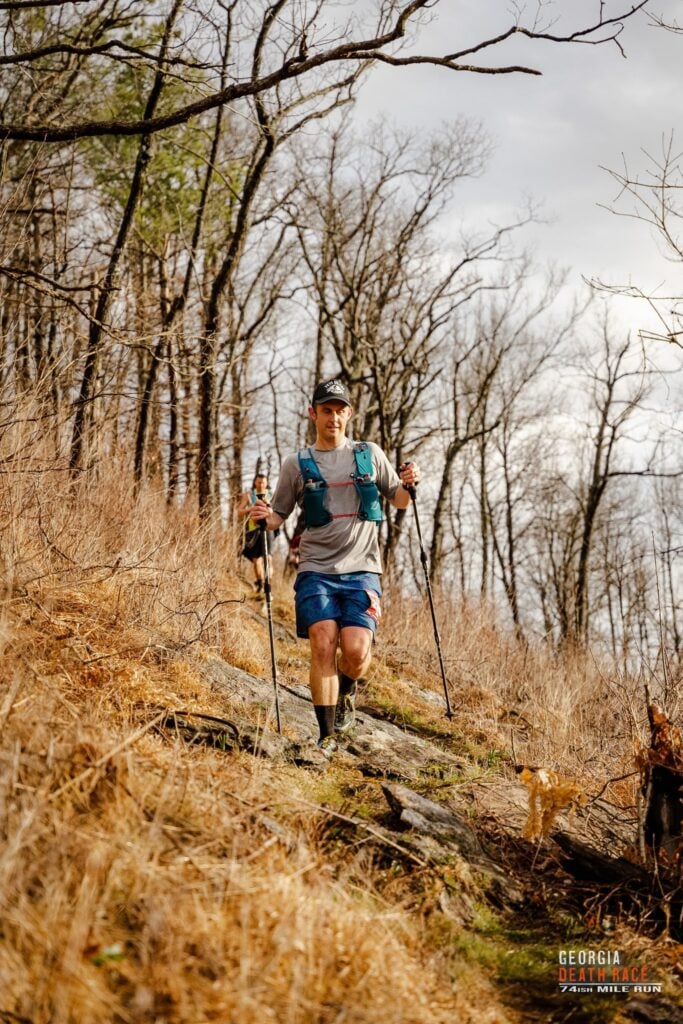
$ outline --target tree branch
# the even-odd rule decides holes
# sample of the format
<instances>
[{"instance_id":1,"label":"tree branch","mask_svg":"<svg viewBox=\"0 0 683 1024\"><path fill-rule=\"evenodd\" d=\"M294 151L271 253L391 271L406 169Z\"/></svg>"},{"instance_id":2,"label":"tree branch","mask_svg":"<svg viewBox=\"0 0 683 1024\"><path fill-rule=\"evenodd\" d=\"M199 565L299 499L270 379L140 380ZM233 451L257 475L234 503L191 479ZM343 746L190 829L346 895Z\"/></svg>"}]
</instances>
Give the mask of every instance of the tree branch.
<instances>
[{"instance_id":1,"label":"tree branch","mask_svg":"<svg viewBox=\"0 0 683 1024\"><path fill-rule=\"evenodd\" d=\"M34 50L20 53L0 55L0 66L31 63L45 57L64 54L69 55L89 56L107 53L114 48L121 49L125 54L153 62L157 59L155 55L118 39L114 39L103 43L90 46L81 46L70 42L57 43ZM169 66L178 65L198 70L209 69L212 65L190 61L180 58L166 57L164 63ZM121 60L125 58L115 54L110 55L115 59Z\"/></svg>"},{"instance_id":2,"label":"tree branch","mask_svg":"<svg viewBox=\"0 0 683 1024\"><path fill-rule=\"evenodd\" d=\"M132 121L114 120L88 121L60 127L49 124L30 126L15 123L0 125L0 138L48 143L111 135L128 136L147 135L184 123L203 113L242 98L259 96L286 81L296 79L316 69L345 61L382 62L398 66L427 64L480 74L540 74L538 70L516 65L493 68L457 64L460 57L495 45L517 32L533 39L543 39L562 43L582 41L596 44L615 39L621 30L621 23L643 8L650 0L642 0L618 17L600 20L596 25L562 36L516 27L459 53L444 56L428 55L411 55L399 57L384 52L388 47L404 38L409 21L420 11L433 7L432 0L411 0L397 16L392 27L370 39L350 40L316 53L305 50L295 57L288 57L274 70L262 75L259 71L244 81L232 83L225 88L164 114ZM610 36L597 39L586 38L611 25L618 26ZM19 9L23 4L0 4L0 8Z\"/></svg>"},{"instance_id":3,"label":"tree branch","mask_svg":"<svg viewBox=\"0 0 683 1024\"><path fill-rule=\"evenodd\" d=\"M75 4L91 3L94 0L3 0L0 4L0 11L21 11L29 9L51 7L64 6L68 3Z\"/></svg>"},{"instance_id":4,"label":"tree branch","mask_svg":"<svg viewBox=\"0 0 683 1024\"><path fill-rule=\"evenodd\" d=\"M641 0L636 4L632 5L630 9L622 14L606 19L601 17L597 23L587 28L564 35L555 35L551 33L529 29L515 25L499 35L474 46L452 54L446 55L445 60L456 61L468 55L499 44L514 35L523 35L528 38L563 43L581 42L586 44L599 45L616 39L623 29L623 22L645 7L650 0ZM615 26L612 34L596 39L589 38L609 26Z\"/></svg>"}]
</instances>

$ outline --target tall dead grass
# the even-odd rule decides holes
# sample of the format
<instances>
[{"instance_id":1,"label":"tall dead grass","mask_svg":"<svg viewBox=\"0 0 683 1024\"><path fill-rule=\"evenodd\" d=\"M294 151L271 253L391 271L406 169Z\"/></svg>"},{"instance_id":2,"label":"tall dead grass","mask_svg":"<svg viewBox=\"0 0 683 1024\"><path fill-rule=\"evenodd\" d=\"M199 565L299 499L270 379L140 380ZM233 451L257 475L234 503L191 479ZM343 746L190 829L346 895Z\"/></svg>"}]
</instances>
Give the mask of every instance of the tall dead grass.
<instances>
[{"instance_id":1,"label":"tall dead grass","mask_svg":"<svg viewBox=\"0 0 683 1024\"><path fill-rule=\"evenodd\" d=\"M498 626L494 609L463 603L456 607L449 601L437 597L437 613L455 725L486 749L514 757L518 763L543 766L590 781L592 788L600 788L603 783L632 769L635 745L647 738L647 717L642 680L624 675L617 665L601 661L589 651L576 650L554 651L543 642L521 642L510 630ZM390 668L406 670L407 681L398 687L404 701L409 701L414 681L441 697L443 693L428 602L394 595L383 629L381 652ZM444 700L430 716L443 724ZM628 799L634 798L632 786L628 790Z\"/></svg>"},{"instance_id":2,"label":"tall dead grass","mask_svg":"<svg viewBox=\"0 0 683 1024\"><path fill-rule=\"evenodd\" d=\"M245 590L236 571L234 540L216 524L201 524L189 510L166 510L162 496L148 488L135 498L125 465L112 456L90 480L73 485L48 441L34 437L30 446L18 426L0 436L0 536L3 584L0 725L0 1014L35 1024L250 1023L256 1020L305 1024L337 1021L418 1024L494 1019L471 991L464 995L453 983L452 961L431 943L424 919L399 897L383 899L376 882L382 873L367 853L332 849L309 807L311 781L300 768L269 768L249 757L187 747L156 732L156 708L189 701L198 710L229 712L227 698L215 694L196 666L208 652L265 673L268 659L264 633L233 599Z\"/></svg>"},{"instance_id":3,"label":"tall dead grass","mask_svg":"<svg viewBox=\"0 0 683 1024\"><path fill-rule=\"evenodd\" d=\"M65 458L55 451L51 439L26 436L26 424L18 421L0 433L0 565L9 602L27 602L36 616L59 617L65 637L94 663L98 646L115 634L123 649L151 658L201 643L225 655L248 654L241 649L241 622L235 611L246 590L238 576L238 539L215 520L200 523L192 501L179 508L167 508L160 492L149 486L135 495L130 468L123 454L100 455L96 471L76 481L70 478Z\"/></svg>"},{"instance_id":4,"label":"tall dead grass","mask_svg":"<svg viewBox=\"0 0 683 1024\"><path fill-rule=\"evenodd\" d=\"M266 676L270 670L266 631L238 600L246 591L236 558L236 540L216 522L201 523L190 508L169 509L152 486L135 495L124 458L110 456L85 480L73 484L51 441L19 424L0 433L0 564L2 575L0 695L0 1011L40 1024L252 1022L258 1020L303 1024L342 1022L425 1024L509 1019L480 975L468 974L453 952L434 943L427 905L410 891L410 883L365 852L327 842L322 817L309 813L317 785L300 769L267 767L246 755L226 755L169 741L155 730L157 709L172 706L230 714L229 699L213 691L201 671L201 659L210 654ZM579 652L559 656L541 645L525 645L497 626L491 610L439 601L438 614L456 719L446 727L429 610L425 603L394 595L375 654L371 685L377 697L445 733L458 732L471 746L473 758L543 765L600 784L630 768L633 742L643 721L638 684ZM276 576L276 609L291 616L289 585ZM626 785L619 798L628 803L633 794Z\"/></svg>"},{"instance_id":5,"label":"tall dead grass","mask_svg":"<svg viewBox=\"0 0 683 1024\"><path fill-rule=\"evenodd\" d=\"M274 791L272 773L245 755L231 758L165 742L151 730L142 735L109 713L87 688L64 695L52 681L26 678L18 690L2 734L0 891L2 1010L36 1022L175 1021L336 1021L378 1021L433 1022L457 1019L468 1003L447 985L424 941L420 921L399 905L388 906L359 887L360 868L327 858L316 831L279 787ZM296 768L286 790L296 797Z\"/></svg>"}]
</instances>

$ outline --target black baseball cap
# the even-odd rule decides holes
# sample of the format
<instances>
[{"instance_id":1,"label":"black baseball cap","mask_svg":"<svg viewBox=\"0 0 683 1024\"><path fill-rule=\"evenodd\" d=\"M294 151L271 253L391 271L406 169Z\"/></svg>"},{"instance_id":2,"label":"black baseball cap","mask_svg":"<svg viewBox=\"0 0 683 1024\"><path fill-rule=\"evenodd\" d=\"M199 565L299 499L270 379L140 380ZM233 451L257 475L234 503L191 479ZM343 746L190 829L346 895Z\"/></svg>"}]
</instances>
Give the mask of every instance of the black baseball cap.
<instances>
[{"instance_id":1,"label":"black baseball cap","mask_svg":"<svg viewBox=\"0 0 683 1024\"><path fill-rule=\"evenodd\" d=\"M348 392L344 384L338 378L318 383L313 393L312 402L312 406L328 401L338 401L349 406L353 406Z\"/></svg>"}]
</instances>

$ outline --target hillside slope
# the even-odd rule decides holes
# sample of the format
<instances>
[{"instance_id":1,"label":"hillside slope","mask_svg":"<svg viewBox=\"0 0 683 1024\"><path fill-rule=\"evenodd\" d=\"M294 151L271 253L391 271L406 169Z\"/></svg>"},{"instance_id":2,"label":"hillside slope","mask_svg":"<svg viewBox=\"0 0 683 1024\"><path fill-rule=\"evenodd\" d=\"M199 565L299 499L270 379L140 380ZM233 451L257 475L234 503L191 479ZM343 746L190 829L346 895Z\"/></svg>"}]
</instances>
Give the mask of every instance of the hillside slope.
<instances>
[{"instance_id":1,"label":"hillside slope","mask_svg":"<svg viewBox=\"0 0 683 1024\"><path fill-rule=\"evenodd\" d=\"M74 558L82 531L41 527L51 541L6 580L3 621L0 897L0 1020L48 1024L123 1022L251 1024L254 1020L303 1024L587 1021L679 1021L681 946L666 937L666 928L568 875L551 840L532 843L523 838L528 796L514 771L515 760L535 764L578 727L575 720L555 723L551 704L560 689L588 685L589 665L559 664L542 652L522 648L473 611L442 609L448 666L454 683L455 719L445 720L424 608L396 599L390 604L371 675L361 694L358 726L325 773L310 764L313 718L306 687L307 651L292 635L290 583L278 577L275 607L284 736L274 730L267 630L262 610L243 600L248 587L229 571L231 549L222 534L181 532L188 540L144 538L149 555L132 555L125 522L114 531L87 532L109 548ZM599 996L558 992L558 954L566 949L617 949L633 963L647 963L664 989L659 995ZM623 845L629 792L616 782L601 820L596 803L557 825L598 845ZM603 742L603 762L584 786L595 794L607 769L615 779L621 756ZM563 746L549 766L569 770L590 744L587 731L581 749ZM531 692L543 670L546 702ZM591 750L600 746L600 732L592 732Z\"/></svg>"}]
</instances>

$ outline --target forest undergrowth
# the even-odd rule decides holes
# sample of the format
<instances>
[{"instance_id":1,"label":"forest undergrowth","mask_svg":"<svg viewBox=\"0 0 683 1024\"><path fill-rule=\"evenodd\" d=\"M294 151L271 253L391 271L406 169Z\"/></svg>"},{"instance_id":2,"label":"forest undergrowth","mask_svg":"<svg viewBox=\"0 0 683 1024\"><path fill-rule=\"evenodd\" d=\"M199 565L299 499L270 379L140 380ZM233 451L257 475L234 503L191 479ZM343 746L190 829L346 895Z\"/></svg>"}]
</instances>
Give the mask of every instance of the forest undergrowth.
<instances>
[{"instance_id":1,"label":"forest undergrowth","mask_svg":"<svg viewBox=\"0 0 683 1024\"><path fill-rule=\"evenodd\" d=\"M45 1024L124 1022L250 1022L420 1022L618 1019L619 1002L603 1003L598 1017L577 1005L571 1016L534 1008L534 978L552 979L554 949L570 940L605 945L604 932L590 938L590 923L549 896L543 908L530 906L524 927L487 903L475 880L451 869L420 867L360 842L340 841L325 810L380 819L386 812L378 781L340 764L323 775L292 765L274 765L250 755L189 746L159 730L164 708L179 707L230 717L231 700L208 683L201 666L209 656L267 678L270 666L267 630L243 600L249 589L232 534L184 509L169 509L150 487L137 496L114 460L79 486L58 466L4 464L1 498L2 581L0 743L0 1019ZM455 717L448 723L439 704L414 700L415 687L440 693L428 608L423 602L393 593L363 700L397 724L447 742L467 764L453 788L475 779L486 785L517 786L514 765L542 766L574 779L588 796L606 792L614 807L632 816L637 801L634 747L645 739L647 723L641 683L580 652L557 654L541 644L523 643L497 625L492 610L437 601ZM274 613L283 626L292 626L291 582L276 565ZM658 949L674 966L681 947L630 932L625 922L618 941ZM443 913L443 892L463 891L471 911L467 927ZM283 669L284 681L305 682L306 653L302 644ZM521 840L528 881L540 875L532 845ZM272 728L261 707L253 707L253 724ZM448 797L446 785L430 795Z\"/></svg>"}]
</instances>

